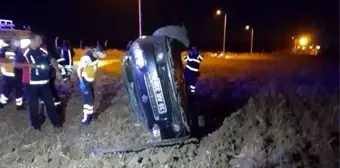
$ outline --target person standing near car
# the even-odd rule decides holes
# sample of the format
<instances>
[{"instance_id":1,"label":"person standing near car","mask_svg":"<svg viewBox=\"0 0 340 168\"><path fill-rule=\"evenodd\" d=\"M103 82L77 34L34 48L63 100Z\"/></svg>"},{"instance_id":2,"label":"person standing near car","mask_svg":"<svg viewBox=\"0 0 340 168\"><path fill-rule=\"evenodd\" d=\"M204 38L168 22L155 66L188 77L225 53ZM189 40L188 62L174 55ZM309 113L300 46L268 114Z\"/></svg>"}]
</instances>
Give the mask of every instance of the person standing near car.
<instances>
[{"instance_id":1,"label":"person standing near car","mask_svg":"<svg viewBox=\"0 0 340 168\"><path fill-rule=\"evenodd\" d=\"M79 88L82 94L83 100L83 116L80 124L87 125L91 124L92 120L92 116L94 111L94 82L98 66L99 59L101 59L105 58L106 54L104 49L99 45L97 45L97 47L89 49L81 58L77 70L78 84L79 82Z\"/></svg>"},{"instance_id":2,"label":"person standing near car","mask_svg":"<svg viewBox=\"0 0 340 168\"><path fill-rule=\"evenodd\" d=\"M50 65L49 70L50 74L49 77L49 84L53 98L54 104L56 108L56 110L58 114L62 114L61 101L57 88L55 84L56 80L56 75L57 71L59 71L61 75L66 74L65 71L64 67L58 63L58 68L59 69L55 69L52 65ZM40 117L41 117L43 121L45 117L45 108L44 101L42 100L40 100L40 108L39 113L40 111ZM50 55L58 62L58 61L60 58L58 54L56 53L51 53ZM42 47L47 51L47 47L48 48L46 44L41 45L46 47Z\"/></svg>"},{"instance_id":3,"label":"person standing near car","mask_svg":"<svg viewBox=\"0 0 340 168\"><path fill-rule=\"evenodd\" d=\"M29 83L27 86L28 95L29 111L31 122L32 127L35 129L40 130L43 123L41 123L40 117L38 113L39 111L38 107L39 99L43 100L46 107L48 116L52 124L56 128L61 128L61 124L60 121L59 116L54 105L53 96L49 85L50 79L50 67L49 69L50 63L56 70L58 67L56 60L50 56L50 55L45 49L41 48L42 40L41 36L31 32L30 37L31 42L28 48L25 50L23 55L27 62L36 66L36 68L30 68L29 79ZM57 78L60 79L61 75L58 70L56 73Z\"/></svg>"},{"instance_id":4,"label":"person standing near car","mask_svg":"<svg viewBox=\"0 0 340 168\"><path fill-rule=\"evenodd\" d=\"M5 47L1 48L0 52L1 66L1 71L3 76L2 80L3 78L2 92L0 96L0 108L4 108L4 106L8 104L9 97L12 91L15 90L15 93L17 110L24 110L25 108L23 101L23 92L22 73L22 69L18 68L15 68L15 62L22 54L20 50L20 41L17 37L13 37L10 42L10 46Z\"/></svg>"},{"instance_id":5,"label":"person standing near car","mask_svg":"<svg viewBox=\"0 0 340 168\"><path fill-rule=\"evenodd\" d=\"M195 98L196 86L197 78L198 78L200 74L199 70L200 64L203 60L203 58L199 53L196 47L192 46L188 52L188 53L189 54L184 57L184 62L185 60L186 64L184 71L184 77L185 79L188 96L188 106L191 123L192 136L197 137L199 136L200 132L198 128L199 128L198 122L199 118L199 114L197 112L196 114L197 108L197 103Z\"/></svg>"},{"instance_id":6,"label":"person standing near car","mask_svg":"<svg viewBox=\"0 0 340 168\"><path fill-rule=\"evenodd\" d=\"M200 64L203 60L203 58L199 53L196 47L192 46L189 51L187 55L184 58L184 62L185 60L186 64L184 72L184 76L187 86L187 91L189 95L195 95L196 90L196 86L197 78L198 78L200 74L199 70Z\"/></svg>"}]
</instances>

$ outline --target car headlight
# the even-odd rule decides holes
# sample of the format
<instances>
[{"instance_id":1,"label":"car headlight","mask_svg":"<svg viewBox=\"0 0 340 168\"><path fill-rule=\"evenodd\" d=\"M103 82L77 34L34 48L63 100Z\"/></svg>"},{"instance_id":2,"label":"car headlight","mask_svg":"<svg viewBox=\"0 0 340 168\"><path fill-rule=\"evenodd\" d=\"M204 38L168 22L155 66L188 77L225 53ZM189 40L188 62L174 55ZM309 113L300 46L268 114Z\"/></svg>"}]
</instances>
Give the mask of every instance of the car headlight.
<instances>
[{"instance_id":1,"label":"car headlight","mask_svg":"<svg viewBox=\"0 0 340 168\"><path fill-rule=\"evenodd\" d=\"M139 43L134 43L132 47L133 47L133 53L135 57L135 61L137 62L135 62L138 67L141 68L145 65L145 60L143 55L143 51L140 48L138 44Z\"/></svg>"},{"instance_id":2,"label":"car headlight","mask_svg":"<svg viewBox=\"0 0 340 168\"><path fill-rule=\"evenodd\" d=\"M164 56L163 53L158 53L157 56L157 61L159 61L163 60Z\"/></svg>"},{"instance_id":3,"label":"car headlight","mask_svg":"<svg viewBox=\"0 0 340 168\"><path fill-rule=\"evenodd\" d=\"M159 126L156 124L154 124L152 129L152 133L153 137L159 139L157 138L161 138L161 132Z\"/></svg>"},{"instance_id":4,"label":"car headlight","mask_svg":"<svg viewBox=\"0 0 340 168\"><path fill-rule=\"evenodd\" d=\"M30 39L21 39L20 42L20 47L22 48L24 48L29 47L27 46L31 43Z\"/></svg>"}]
</instances>

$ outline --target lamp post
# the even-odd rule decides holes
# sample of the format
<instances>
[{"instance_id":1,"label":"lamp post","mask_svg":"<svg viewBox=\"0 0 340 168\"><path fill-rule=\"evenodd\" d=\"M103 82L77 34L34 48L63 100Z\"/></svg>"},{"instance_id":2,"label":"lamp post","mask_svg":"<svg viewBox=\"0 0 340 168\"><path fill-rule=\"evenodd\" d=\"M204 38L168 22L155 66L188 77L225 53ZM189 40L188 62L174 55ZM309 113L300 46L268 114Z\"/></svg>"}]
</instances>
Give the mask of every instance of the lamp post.
<instances>
[{"instance_id":1,"label":"lamp post","mask_svg":"<svg viewBox=\"0 0 340 168\"><path fill-rule=\"evenodd\" d=\"M250 30L251 32L250 47L250 53L254 52L253 51L253 46L254 32L254 28L249 26L248 24L245 28L247 30L251 29Z\"/></svg>"},{"instance_id":2,"label":"lamp post","mask_svg":"<svg viewBox=\"0 0 340 168\"><path fill-rule=\"evenodd\" d=\"M142 35L142 17L141 4L141 0L138 0L138 7L139 21L139 37L143 36Z\"/></svg>"},{"instance_id":3,"label":"lamp post","mask_svg":"<svg viewBox=\"0 0 340 168\"><path fill-rule=\"evenodd\" d=\"M226 39L226 33L227 19L227 13L224 12L220 10L218 10L216 11L216 15L218 15L218 16L222 14L224 14L224 22L223 37L223 53L225 53Z\"/></svg>"}]
</instances>

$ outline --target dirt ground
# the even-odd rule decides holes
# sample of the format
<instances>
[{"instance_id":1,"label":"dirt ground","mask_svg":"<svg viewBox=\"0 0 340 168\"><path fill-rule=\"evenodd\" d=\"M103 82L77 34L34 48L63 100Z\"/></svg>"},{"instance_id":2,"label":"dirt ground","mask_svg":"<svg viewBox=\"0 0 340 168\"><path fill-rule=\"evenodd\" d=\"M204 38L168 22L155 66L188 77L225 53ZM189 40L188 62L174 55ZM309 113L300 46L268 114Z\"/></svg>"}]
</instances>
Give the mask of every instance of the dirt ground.
<instances>
[{"instance_id":1,"label":"dirt ground","mask_svg":"<svg viewBox=\"0 0 340 168\"><path fill-rule=\"evenodd\" d=\"M285 168L304 167L339 167L339 76L337 67L333 69L321 63L318 59L304 58L292 58L280 60L260 61L231 60L206 57L205 61L202 66L202 74L197 86L197 113L204 117L203 137L198 143L159 148L149 149L136 153L122 153L100 157L89 156L88 151L89 147L117 147L130 144L143 143L147 142L147 132L140 126L135 124L130 112L127 94L119 75L101 71L96 84L96 105L98 117L92 125L86 127L80 126L82 101L77 89L69 89L63 93L67 104L66 120L62 133L55 133L48 119L40 133L29 128L28 111L16 111L13 103L0 111L0 168L9 168L146 168L218 168L239 167L243 168L262 167L281 167Z\"/></svg>"}]
</instances>

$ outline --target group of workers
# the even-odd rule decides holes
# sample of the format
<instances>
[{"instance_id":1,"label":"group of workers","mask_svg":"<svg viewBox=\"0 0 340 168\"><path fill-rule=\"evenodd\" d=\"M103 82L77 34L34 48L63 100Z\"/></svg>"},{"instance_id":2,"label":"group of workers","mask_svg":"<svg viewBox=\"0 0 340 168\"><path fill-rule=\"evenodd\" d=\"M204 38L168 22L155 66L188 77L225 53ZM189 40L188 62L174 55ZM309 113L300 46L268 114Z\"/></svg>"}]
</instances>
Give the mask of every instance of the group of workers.
<instances>
[{"instance_id":1,"label":"group of workers","mask_svg":"<svg viewBox=\"0 0 340 168\"><path fill-rule=\"evenodd\" d=\"M71 77L75 68L73 64L73 59L74 53L68 41L64 41L63 46L59 48L57 44L58 39L56 37L55 47L56 51L49 52L42 41L42 36L35 33L31 33L29 38L30 42L29 46L24 49L20 49L20 41L16 36L9 42L9 46L1 48L0 52L1 70L3 76L2 83L3 81L0 99L0 108L4 108L8 104L10 94L15 90L15 99L17 110L25 110L25 103L27 101L31 125L35 129L39 131L46 118L45 115L45 110L52 124L56 128L62 128L61 109L61 101L55 85L56 80L64 81L62 83L71 83ZM93 111L93 84L98 64L98 60L106 56L104 49L99 45L89 49L81 58L77 70L77 74L79 87L82 93L84 103L83 108L84 115L80 123L87 125L91 123ZM41 105L42 109L39 109L39 104Z\"/></svg>"},{"instance_id":2,"label":"group of workers","mask_svg":"<svg viewBox=\"0 0 340 168\"><path fill-rule=\"evenodd\" d=\"M40 130L46 118L44 113L46 112L52 124L56 128L62 128L61 109L61 101L55 83L56 79L64 82L62 83L71 83L71 77L73 73L73 69L76 69L76 74L78 81L78 85L83 97L83 116L81 120L82 124L87 125L91 124L94 111L94 92L93 88L99 60L105 58L106 54L104 48L99 45L91 48L83 54L80 59L79 64L76 68L73 64L74 53L68 41L64 41L62 47L58 47L58 37L55 41L55 51L49 52L47 47L43 47L42 36L35 33L31 33L29 38L30 42L29 46L24 49L20 49L20 40L16 37L11 40L9 46L1 48L0 52L1 72L3 76L2 83L3 81L0 99L0 108L4 108L8 104L10 94L15 90L15 99L17 110L25 110L25 102L27 102L32 127L37 130ZM186 80L189 95L195 95L196 82L199 75L199 67L203 58L199 53L196 47L191 47L188 53L184 58L186 65L184 72L185 82Z\"/></svg>"}]
</instances>

